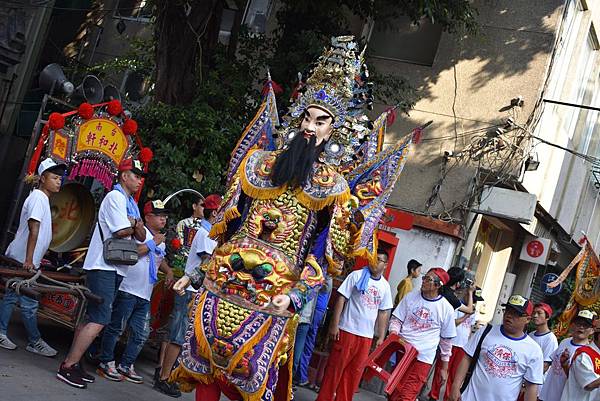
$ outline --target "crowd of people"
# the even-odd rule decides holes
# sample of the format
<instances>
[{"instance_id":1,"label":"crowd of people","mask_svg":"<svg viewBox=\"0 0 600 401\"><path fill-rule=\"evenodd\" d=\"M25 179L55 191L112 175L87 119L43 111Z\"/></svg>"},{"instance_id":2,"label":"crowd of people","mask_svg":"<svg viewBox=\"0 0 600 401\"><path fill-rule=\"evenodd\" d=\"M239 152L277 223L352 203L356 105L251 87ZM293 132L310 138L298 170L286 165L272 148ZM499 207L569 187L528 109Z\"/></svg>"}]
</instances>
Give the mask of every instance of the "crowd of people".
<instances>
[{"instance_id":1,"label":"crowd of people","mask_svg":"<svg viewBox=\"0 0 600 401\"><path fill-rule=\"evenodd\" d=\"M460 268L429 268L423 276L420 288L413 288L413 280L421 276L422 264L414 259L407 264L408 277L398 284L397 296L393 300L390 286L383 274L389 263L389 253L379 248L376 263L349 273L336 290L330 276L299 312L292 372L295 385L309 386L318 391L317 401L350 401L358 390L369 353L382 344L389 333L394 333L418 351L399 385L388 399L395 401L415 401L432 375L429 400L472 401L545 401L600 400L600 333L596 314L581 309L571 322L570 337L559 342L548 325L554 310L545 303L535 303L519 295L513 295L506 303L501 325L479 325L475 306L482 298L481 292ZM165 257L165 228L169 211L160 200L146 202L141 213L133 196L138 190L144 173L138 160L126 159L119 165L118 182L102 201L84 264L88 289L103 298L103 303L88 303L84 323L76 330L71 347L56 374L58 379L74 387L85 388L97 378L85 370L81 361L87 351L98 361L97 373L107 380L143 383L144 379L135 369L135 363L150 334L150 299L160 271L165 275L164 285L173 286L175 276ZM65 166L48 159L40 163L38 188L33 190L23 205L18 232L5 253L31 271L38 269L52 239L49 195L59 191ZM175 398L181 395L178 385L169 380L184 343L184 336L190 325L189 305L199 291L190 285L177 289L168 334L161 346L159 361L153 378L155 390ZM187 274L208 261L218 243L209 236L222 200L218 194L194 201L193 216L178 223L177 232L183 241ZM27 351L47 357L54 357L58 353L43 340L37 326L37 301L7 289L0 305L0 347L11 350L17 347L6 333L14 305L19 302L28 339ZM103 255L104 238L135 238L138 258L133 266L108 263ZM331 346L328 361L320 388L309 382L308 369L320 330L325 330ZM128 335L124 351L117 364L114 347L127 330ZM323 327L329 303L333 305L328 327ZM399 355L393 357L389 364L399 363ZM536 327L534 331L526 333L529 323Z\"/></svg>"}]
</instances>

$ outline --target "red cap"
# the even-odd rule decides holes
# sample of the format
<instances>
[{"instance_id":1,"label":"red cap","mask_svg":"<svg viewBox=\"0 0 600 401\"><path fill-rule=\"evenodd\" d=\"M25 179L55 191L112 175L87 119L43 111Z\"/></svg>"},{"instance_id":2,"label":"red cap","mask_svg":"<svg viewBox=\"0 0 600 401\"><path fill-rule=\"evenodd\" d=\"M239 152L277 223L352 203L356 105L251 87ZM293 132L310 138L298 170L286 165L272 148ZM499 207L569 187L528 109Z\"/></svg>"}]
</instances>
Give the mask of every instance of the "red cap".
<instances>
[{"instance_id":1,"label":"red cap","mask_svg":"<svg viewBox=\"0 0 600 401\"><path fill-rule=\"evenodd\" d=\"M143 165L139 160L131 159L133 158L128 158L121 161L118 167L118 171L121 172L127 171L131 171L138 175L142 176L146 176L143 170Z\"/></svg>"},{"instance_id":2,"label":"red cap","mask_svg":"<svg viewBox=\"0 0 600 401\"><path fill-rule=\"evenodd\" d=\"M434 273L440 280L442 284L446 284L449 282L450 278L447 272L443 268L439 267L434 267L436 268L432 268L428 271Z\"/></svg>"},{"instance_id":3,"label":"red cap","mask_svg":"<svg viewBox=\"0 0 600 401\"><path fill-rule=\"evenodd\" d=\"M552 318L553 310L550 305L549 305L545 303L538 303L534 305L534 308L539 308L543 309L549 319L550 316Z\"/></svg>"},{"instance_id":4,"label":"red cap","mask_svg":"<svg viewBox=\"0 0 600 401\"><path fill-rule=\"evenodd\" d=\"M212 194L208 196L207 196L202 203L203 208L214 210L219 209L222 199L221 195L216 194Z\"/></svg>"}]
</instances>

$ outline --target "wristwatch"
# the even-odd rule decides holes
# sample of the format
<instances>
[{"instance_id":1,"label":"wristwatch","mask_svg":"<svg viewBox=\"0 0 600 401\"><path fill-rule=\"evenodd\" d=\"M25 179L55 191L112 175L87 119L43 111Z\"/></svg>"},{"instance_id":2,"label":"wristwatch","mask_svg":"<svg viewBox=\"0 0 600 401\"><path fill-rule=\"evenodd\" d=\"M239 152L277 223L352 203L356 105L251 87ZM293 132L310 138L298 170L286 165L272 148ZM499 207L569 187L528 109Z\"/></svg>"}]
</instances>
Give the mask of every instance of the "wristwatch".
<instances>
[{"instance_id":1,"label":"wristwatch","mask_svg":"<svg viewBox=\"0 0 600 401\"><path fill-rule=\"evenodd\" d=\"M131 228L135 228L135 227L137 224L137 217L133 222Z\"/></svg>"}]
</instances>

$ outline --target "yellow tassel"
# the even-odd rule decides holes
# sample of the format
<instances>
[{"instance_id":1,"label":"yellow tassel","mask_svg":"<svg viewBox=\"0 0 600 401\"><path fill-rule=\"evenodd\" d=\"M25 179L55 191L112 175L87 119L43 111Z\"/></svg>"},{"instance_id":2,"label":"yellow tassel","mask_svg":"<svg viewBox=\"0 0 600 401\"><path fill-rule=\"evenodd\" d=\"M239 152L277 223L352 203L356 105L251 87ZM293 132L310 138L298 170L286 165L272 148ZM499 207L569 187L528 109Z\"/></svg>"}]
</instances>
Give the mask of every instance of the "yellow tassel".
<instances>
[{"instance_id":1,"label":"yellow tassel","mask_svg":"<svg viewBox=\"0 0 600 401\"><path fill-rule=\"evenodd\" d=\"M224 221L223 221L213 224L211 230L209 234L209 237L213 239L217 239L220 235L226 232L227 228L227 223Z\"/></svg>"},{"instance_id":2,"label":"yellow tassel","mask_svg":"<svg viewBox=\"0 0 600 401\"><path fill-rule=\"evenodd\" d=\"M351 195L350 191L347 187L342 193L330 195L324 198L314 198L309 195L301 189L299 189L294 193L300 203L307 208L311 210L316 211L320 210L335 203L338 204L342 204L349 201L351 199Z\"/></svg>"},{"instance_id":3,"label":"yellow tassel","mask_svg":"<svg viewBox=\"0 0 600 401\"><path fill-rule=\"evenodd\" d=\"M261 200L268 199L274 199L278 197L283 194L287 190L287 186L276 187L270 188L261 188L253 186L247 179L245 175L243 169L240 177L240 181L243 192L252 198Z\"/></svg>"}]
</instances>

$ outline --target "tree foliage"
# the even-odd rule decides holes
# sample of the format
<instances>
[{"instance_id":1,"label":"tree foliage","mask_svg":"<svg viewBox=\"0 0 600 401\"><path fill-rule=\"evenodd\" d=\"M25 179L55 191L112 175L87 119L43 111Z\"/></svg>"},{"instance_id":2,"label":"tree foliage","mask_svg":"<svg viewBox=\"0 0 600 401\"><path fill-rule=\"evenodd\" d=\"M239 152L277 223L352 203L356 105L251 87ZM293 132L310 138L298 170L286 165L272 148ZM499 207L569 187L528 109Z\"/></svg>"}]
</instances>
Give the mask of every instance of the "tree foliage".
<instances>
[{"instance_id":1,"label":"tree foliage","mask_svg":"<svg viewBox=\"0 0 600 401\"><path fill-rule=\"evenodd\" d=\"M155 155L145 187L155 197L162 197L178 189L191 187L206 193L222 190L222 180L230 152L244 127L251 120L260 100L260 88L268 65L274 78L286 91L277 99L284 105L297 80L297 72L308 72L310 65L334 36L352 33L352 29L373 19L379 24L391 24L400 15L409 16L416 24L425 18L441 25L447 31L476 32L475 11L468 0L319 0L279 0L276 16L278 27L270 37L249 35L244 29L233 29L229 48L218 44L221 11L227 2L221 0L154 0L154 34L151 40L133 42L130 53L93 68L95 73L113 73L127 69L139 71L152 76L153 84L152 100L134 112L144 144L151 147ZM387 104L398 104L403 111L408 111L417 99L415 91L404 78L382 75L376 72L371 76L377 84L376 97ZM234 0L240 10L244 10L246 1Z\"/></svg>"}]
</instances>

